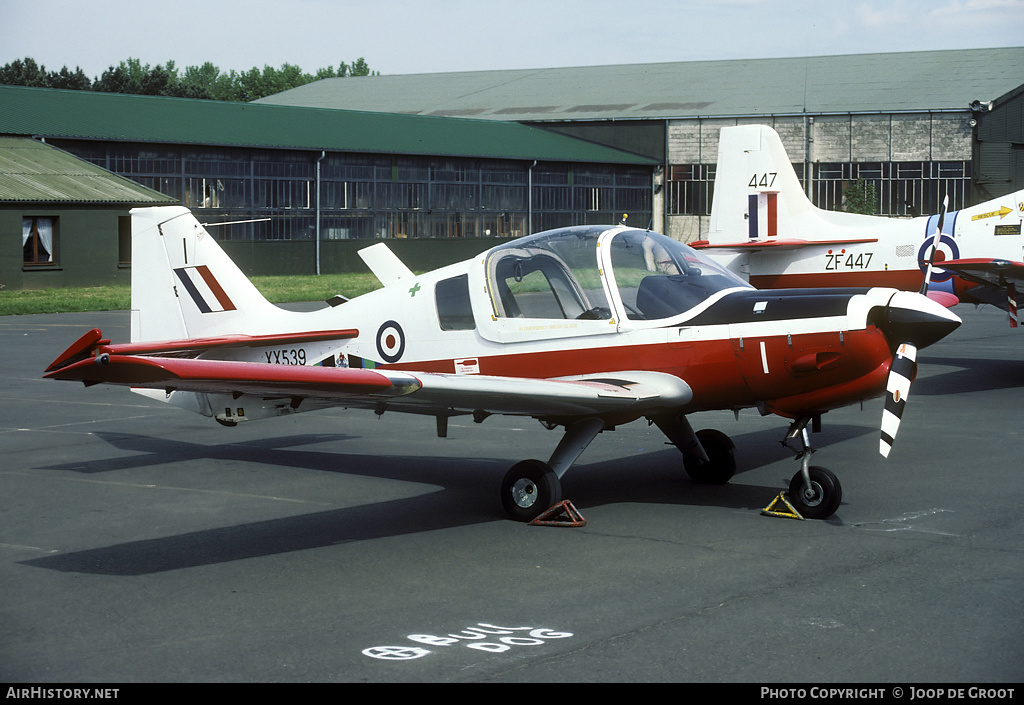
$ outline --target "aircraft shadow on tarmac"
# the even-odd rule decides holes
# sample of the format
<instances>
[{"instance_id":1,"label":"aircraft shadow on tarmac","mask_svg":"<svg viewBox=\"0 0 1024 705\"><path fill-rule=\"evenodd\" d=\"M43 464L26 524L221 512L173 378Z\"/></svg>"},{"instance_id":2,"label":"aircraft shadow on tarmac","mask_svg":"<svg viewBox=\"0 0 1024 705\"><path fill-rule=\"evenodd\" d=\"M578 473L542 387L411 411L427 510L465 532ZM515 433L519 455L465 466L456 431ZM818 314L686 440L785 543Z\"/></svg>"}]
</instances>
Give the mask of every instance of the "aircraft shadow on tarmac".
<instances>
[{"instance_id":1,"label":"aircraft shadow on tarmac","mask_svg":"<svg viewBox=\"0 0 1024 705\"><path fill-rule=\"evenodd\" d=\"M408 498L197 531L27 560L22 564L59 571L123 576L142 575L374 539L505 520L496 495L500 479L510 462L488 459L361 455L302 450L296 446L345 438L323 434L301 435L211 446L121 433L98 434L117 448L145 454L121 458L52 466L48 469L89 473L186 461L200 457L262 463L286 468L299 468L429 484L442 489ZM565 477L563 495L582 511L602 505L625 503L673 503L683 506L712 506L735 509L758 509L768 504L789 481L782 477L778 487L732 484L709 486L695 484L685 475L679 454L674 448L659 449L636 456L589 464L583 459ZM736 435L738 475L794 455L779 444L785 427ZM827 425L816 446L822 450L833 444L875 432L870 426Z\"/></svg>"},{"instance_id":2,"label":"aircraft shadow on tarmac","mask_svg":"<svg viewBox=\"0 0 1024 705\"><path fill-rule=\"evenodd\" d=\"M1016 359L959 358L945 358L927 357L920 361L920 369L935 373L927 376L923 375L914 382L911 396L938 396L1024 387L1024 360Z\"/></svg>"}]
</instances>

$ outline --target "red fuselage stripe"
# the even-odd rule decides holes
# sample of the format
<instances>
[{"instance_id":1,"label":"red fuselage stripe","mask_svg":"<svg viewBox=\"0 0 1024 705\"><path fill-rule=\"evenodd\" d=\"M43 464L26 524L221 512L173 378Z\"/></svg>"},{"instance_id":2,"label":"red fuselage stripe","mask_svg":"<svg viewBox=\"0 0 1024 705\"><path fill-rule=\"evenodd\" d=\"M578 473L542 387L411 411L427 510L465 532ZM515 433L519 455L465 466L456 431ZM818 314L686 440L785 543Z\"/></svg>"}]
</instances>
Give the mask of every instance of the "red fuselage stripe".
<instances>
[{"instance_id":1,"label":"red fuselage stripe","mask_svg":"<svg viewBox=\"0 0 1024 705\"><path fill-rule=\"evenodd\" d=\"M745 340L715 340L592 348L484 356L478 356L479 374L542 379L633 370L647 370L671 374L685 381L693 391L693 400L686 410L691 411L750 406L762 400L781 400L802 395L814 395L808 413L824 411L849 402L851 384L857 385L862 395L875 396L884 392L885 378L872 377L865 383L858 384L861 378L888 364L890 353L887 340L877 328L870 326L865 330L840 333L834 332L752 338ZM454 360L440 360L407 362L383 366L389 369L453 374L455 370ZM807 370L806 358L820 353L829 362L820 369Z\"/></svg>"}]
</instances>

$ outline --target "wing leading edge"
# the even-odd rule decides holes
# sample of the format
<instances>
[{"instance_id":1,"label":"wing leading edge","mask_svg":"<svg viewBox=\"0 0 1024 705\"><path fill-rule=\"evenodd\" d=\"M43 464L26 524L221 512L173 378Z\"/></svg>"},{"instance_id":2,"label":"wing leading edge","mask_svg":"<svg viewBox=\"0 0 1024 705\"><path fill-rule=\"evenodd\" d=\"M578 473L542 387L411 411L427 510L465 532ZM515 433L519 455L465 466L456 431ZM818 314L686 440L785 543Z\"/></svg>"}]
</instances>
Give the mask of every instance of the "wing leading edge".
<instances>
[{"instance_id":1,"label":"wing leading edge","mask_svg":"<svg viewBox=\"0 0 1024 705\"><path fill-rule=\"evenodd\" d=\"M1024 263L1000 259L977 258L973 259L956 259L937 262L936 266L944 270L952 272L965 279L981 284L985 284L1003 287L1008 283L1012 283L1019 288L1024 288Z\"/></svg>"}]
</instances>

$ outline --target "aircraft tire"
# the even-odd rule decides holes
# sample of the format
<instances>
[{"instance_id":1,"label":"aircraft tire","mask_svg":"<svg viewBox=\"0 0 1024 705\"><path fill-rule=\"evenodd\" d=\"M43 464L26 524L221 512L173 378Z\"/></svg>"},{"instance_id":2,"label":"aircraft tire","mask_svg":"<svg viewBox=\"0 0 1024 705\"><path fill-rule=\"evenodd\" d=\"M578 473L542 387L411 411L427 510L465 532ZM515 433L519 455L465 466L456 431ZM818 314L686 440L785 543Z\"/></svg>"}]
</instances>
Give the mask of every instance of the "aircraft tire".
<instances>
[{"instance_id":1,"label":"aircraft tire","mask_svg":"<svg viewBox=\"0 0 1024 705\"><path fill-rule=\"evenodd\" d=\"M817 466L810 466L809 471L812 492L808 493L805 489L803 476L802 472L797 472L791 480L789 488L789 498L793 505L803 517L811 519L826 519L833 515L841 504L842 494L841 486L835 474L825 468Z\"/></svg>"},{"instance_id":2,"label":"aircraft tire","mask_svg":"<svg viewBox=\"0 0 1024 705\"><path fill-rule=\"evenodd\" d=\"M711 460L707 462L686 454L683 455L684 467L688 475L696 482L703 484L726 484L735 473L736 468L735 453L735 446L731 439L725 433L712 429L704 429L695 434Z\"/></svg>"},{"instance_id":3,"label":"aircraft tire","mask_svg":"<svg viewBox=\"0 0 1024 705\"><path fill-rule=\"evenodd\" d=\"M513 466L506 474L501 485L501 498L503 506L510 519L523 522L530 522L549 508L561 501L561 486L557 476L546 463L538 460L524 460Z\"/></svg>"}]
</instances>

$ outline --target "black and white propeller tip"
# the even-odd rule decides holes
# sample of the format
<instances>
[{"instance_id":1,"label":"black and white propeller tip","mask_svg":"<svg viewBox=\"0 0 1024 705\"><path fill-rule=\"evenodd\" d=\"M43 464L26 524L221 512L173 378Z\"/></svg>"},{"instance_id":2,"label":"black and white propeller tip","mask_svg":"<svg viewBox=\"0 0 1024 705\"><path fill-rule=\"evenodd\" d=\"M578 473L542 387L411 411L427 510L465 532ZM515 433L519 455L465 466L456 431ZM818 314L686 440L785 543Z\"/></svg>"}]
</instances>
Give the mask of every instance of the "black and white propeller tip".
<instances>
[{"instance_id":1,"label":"black and white propeller tip","mask_svg":"<svg viewBox=\"0 0 1024 705\"><path fill-rule=\"evenodd\" d=\"M897 433L909 393L910 387L916 374L917 366L916 362L917 348L913 344L905 343L898 346L888 377L886 395L881 426L880 452L883 457L888 457Z\"/></svg>"},{"instance_id":2,"label":"black and white propeller tip","mask_svg":"<svg viewBox=\"0 0 1024 705\"><path fill-rule=\"evenodd\" d=\"M949 197L943 203L920 293L896 292L889 301L883 330L891 344L895 344L895 352L889 373L881 427L880 452L883 457L888 457L898 430L912 383L917 373L917 351L940 340L957 328L962 322L960 318L951 312L943 305L928 297L931 274L942 232L942 228Z\"/></svg>"}]
</instances>

